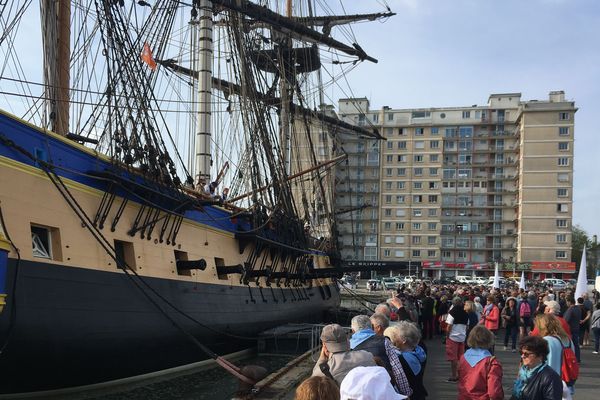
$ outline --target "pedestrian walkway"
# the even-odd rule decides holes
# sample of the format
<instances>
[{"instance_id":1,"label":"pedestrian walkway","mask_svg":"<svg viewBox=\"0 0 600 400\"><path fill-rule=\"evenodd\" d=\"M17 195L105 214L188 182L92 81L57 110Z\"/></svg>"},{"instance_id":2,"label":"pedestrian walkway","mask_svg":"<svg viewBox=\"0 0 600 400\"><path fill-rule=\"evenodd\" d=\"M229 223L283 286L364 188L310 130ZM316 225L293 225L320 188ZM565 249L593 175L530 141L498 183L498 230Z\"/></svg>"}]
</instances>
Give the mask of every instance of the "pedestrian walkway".
<instances>
[{"instance_id":1,"label":"pedestrian walkway","mask_svg":"<svg viewBox=\"0 0 600 400\"><path fill-rule=\"evenodd\" d=\"M429 394L428 398L438 400L457 400L457 387L455 383L449 383L445 380L450 377L450 364L445 358L445 348L440 339L436 338L425 342L428 348L428 359L424 382ZM581 357L582 361L580 371L580 377L575 386L576 391L574 400L597 400L600 395L600 355L592 354L593 346L582 347ZM499 340L496 346L496 356L502 364L504 373L503 378L503 386L506 400L510 398L513 382L516 377L519 365L519 355L510 351L504 351L502 345ZM503 338L505 332L501 331L498 336Z\"/></svg>"}]
</instances>

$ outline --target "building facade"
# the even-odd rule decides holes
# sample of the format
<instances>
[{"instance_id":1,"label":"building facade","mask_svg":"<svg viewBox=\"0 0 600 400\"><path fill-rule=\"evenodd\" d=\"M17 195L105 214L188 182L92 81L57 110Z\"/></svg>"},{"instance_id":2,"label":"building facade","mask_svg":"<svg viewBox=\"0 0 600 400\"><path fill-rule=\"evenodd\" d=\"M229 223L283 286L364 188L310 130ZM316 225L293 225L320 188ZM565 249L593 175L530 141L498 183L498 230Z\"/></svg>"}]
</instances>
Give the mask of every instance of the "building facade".
<instances>
[{"instance_id":1,"label":"building facade","mask_svg":"<svg viewBox=\"0 0 600 400\"><path fill-rule=\"evenodd\" d=\"M343 138L341 144L349 156L348 168L339 170L338 179L345 173L350 179L337 181L337 208L360 205L362 200L368 207L349 214L340 233L344 239L343 257L349 259L376 259L386 261L406 261L420 275L435 277L446 275L488 275L496 262L508 275L519 274L524 269L531 278L568 275L574 272L574 265L570 263L572 208L573 148L575 104L565 100L564 92L551 92L547 101L521 101L521 93L491 94L486 106L413 109L394 109L387 107L370 111L368 99L339 99L339 118L354 124L377 127L387 140L374 142L354 137ZM353 237L346 233L355 230Z\"/></svg>"}]
</instances>

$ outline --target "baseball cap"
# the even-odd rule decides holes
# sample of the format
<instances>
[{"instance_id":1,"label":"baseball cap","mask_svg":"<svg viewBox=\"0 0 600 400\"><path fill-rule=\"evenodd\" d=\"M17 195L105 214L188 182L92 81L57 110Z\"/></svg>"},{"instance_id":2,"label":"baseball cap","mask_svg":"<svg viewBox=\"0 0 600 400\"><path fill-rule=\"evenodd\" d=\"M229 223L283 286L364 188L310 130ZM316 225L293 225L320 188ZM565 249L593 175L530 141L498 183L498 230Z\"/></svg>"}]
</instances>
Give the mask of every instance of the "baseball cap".
<instances>
[{"instance_id":1,"label":"baseball cap","mask_svg":"<svg viewBox=\"0 0 600 400\"><path fill-rule=\"evenodd\" d=\"M390 382L390 376L385 368L377 366L372 366L368 367L355 367L349 372L343 380L340 386L340 400L397 400L406 399L406 396L396 393Z\"/></svg>"},{"instance_id":2,"label":"baseball cap","mask_svg":"<svg viewBox=\"0 0 600 400\"><path fill-rule=\"evenodd\" d=\"M350 349L347 332L345 331L343 327L337 324L331 324L325 326L322 331L320 337L322 342L326 344L328 350L333 353L345 351L349 351Z\"/></svg>"}]
</instances>

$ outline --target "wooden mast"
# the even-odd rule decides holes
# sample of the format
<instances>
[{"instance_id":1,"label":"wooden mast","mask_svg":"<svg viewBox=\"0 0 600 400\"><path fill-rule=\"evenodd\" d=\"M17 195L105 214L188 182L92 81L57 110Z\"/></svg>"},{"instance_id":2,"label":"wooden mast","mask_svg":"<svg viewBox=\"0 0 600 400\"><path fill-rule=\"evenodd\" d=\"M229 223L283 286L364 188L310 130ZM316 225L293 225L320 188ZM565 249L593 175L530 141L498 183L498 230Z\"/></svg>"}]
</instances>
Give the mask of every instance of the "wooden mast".
<instances>
[{"instance_id":1,"label":"wooden mast","mask_svg":"<svg viewBox=\"0 0 600 400\"><path fill-rule=\"evenodd\" d=\"M50 124L51 130L61 135L66 136L69 132L69 120L70 116L69 111L70 101L69 97L70 77L70 32L71 4L70 0L45 0L44 4L48 13L47 17L44 23L44 33L50 36L46 40L47 45L45 50L47 53L46 62L55 63L55 69L50 67L49 72L46 78L51 94L50 99Z\"/></svg>"}]
</instances>

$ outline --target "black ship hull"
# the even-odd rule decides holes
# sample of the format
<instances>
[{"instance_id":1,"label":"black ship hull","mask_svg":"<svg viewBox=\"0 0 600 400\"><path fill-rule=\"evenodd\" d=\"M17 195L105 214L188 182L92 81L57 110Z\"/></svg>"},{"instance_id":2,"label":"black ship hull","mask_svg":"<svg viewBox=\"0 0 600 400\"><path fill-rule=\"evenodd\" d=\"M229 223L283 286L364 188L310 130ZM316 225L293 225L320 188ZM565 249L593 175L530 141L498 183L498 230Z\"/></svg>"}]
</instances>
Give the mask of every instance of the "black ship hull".
<instances>
[{"instance_id":1,"label":"black ship hull","mask_svg":"<svg viewBox=\"0 0 600 400\"><path fill-rule=\"evenodd\" d=\"M13 393L44 390L84 385L137 375L195 362L208 357L171 322L170 317L202 343L215 351L230 352L244 346L244 337L250 337L267 328L291 321L320 321L324 311L339 304L339 291L332 285L324 289L278 288L220 285L151 278L142 278L154 291L140 288L137 283L122 272L107 272L40 262L20 261L10 259L8 263L7 286L11 285L18 270L16 293L9 290L7 304L0 316L0 344L7 344L0 357L0 393ZM157 297L162 296L176 308L169 307ZM197 321L192 321L176 310L182 311Z\"/></svg>"}]
</instances>

